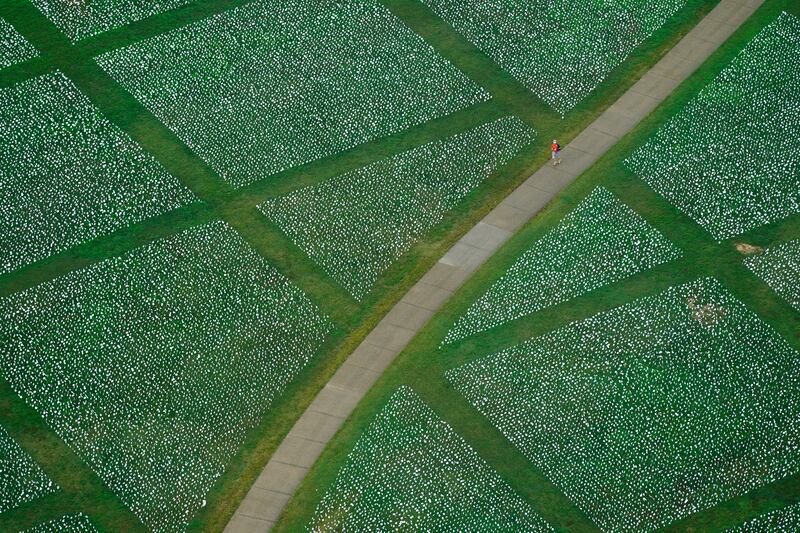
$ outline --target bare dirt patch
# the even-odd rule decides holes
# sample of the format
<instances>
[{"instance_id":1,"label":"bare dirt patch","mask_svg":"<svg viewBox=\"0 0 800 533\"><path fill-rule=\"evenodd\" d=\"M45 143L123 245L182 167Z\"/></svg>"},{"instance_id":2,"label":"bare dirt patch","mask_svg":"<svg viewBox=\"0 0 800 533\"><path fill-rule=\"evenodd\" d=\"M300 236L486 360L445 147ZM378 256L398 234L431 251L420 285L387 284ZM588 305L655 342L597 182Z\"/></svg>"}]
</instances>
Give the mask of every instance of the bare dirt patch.
<instances>
[{"instance_id":1,"label":"bare dirt patch","mask_svg":"<svg viewBox=\"0 0 800 533\"><path fill-rule=\"evenodd\" d=\"M702 325L707 327L714 326L725 318L726 312L725 308L718 306L713 303L699 303L696 298L690 296L687 300L687 307L691 310L693 319Z\"/></svg>"},{"instance_id":2,"label":"bare dirt patch","mask_svg":"<svg viewBox=\"0 0 800 533\"><path fill-rule=\"evenodd\" d=\"M740 242L735 244L737 251L744 255L751 255L763 252L765 250L761 247L757 246L746 243Z\"/></svg>"}]
</instances>

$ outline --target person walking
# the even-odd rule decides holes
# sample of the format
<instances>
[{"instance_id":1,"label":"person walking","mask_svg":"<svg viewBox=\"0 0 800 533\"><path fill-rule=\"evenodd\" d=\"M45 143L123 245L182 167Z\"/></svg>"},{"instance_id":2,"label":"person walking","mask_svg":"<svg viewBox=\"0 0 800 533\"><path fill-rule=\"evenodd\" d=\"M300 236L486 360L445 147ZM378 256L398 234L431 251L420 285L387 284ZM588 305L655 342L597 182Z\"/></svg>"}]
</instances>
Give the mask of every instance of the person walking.
<instances>
[{"instance_id":1,"label":"person walking","mask_svg":"<svg viewBox=\"0 0 800 533\"><path fill-rule=\"evenodd\" d=\"M552 153L552 165L555 166L561 163L561 159L560 152L561 148L556 139L553 139L552 146L551 145Z\"/></svg>"}]
</instances>

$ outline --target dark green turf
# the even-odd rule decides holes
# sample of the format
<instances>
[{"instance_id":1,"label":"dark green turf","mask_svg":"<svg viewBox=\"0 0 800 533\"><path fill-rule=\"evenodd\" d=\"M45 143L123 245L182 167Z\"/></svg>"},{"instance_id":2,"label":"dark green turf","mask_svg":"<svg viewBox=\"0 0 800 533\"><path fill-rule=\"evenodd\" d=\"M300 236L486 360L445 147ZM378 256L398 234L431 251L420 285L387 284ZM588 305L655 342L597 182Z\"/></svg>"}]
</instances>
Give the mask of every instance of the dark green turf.
<instances>
[{"instance_id":1,"label":"dark green turf","mask_svg":"<svg viewBox=\"0 0 800 533\"><path fill-rule=\"evenodd\" d=\"M619 96L705 14L718 0L689 0L687 7L642 45L634 55L609 75L602 85L562 119L416 0L382 0L386 6L459 68L493 95L493 100L431 122L280 173L235 192L150 113L98 67L91 57L242 4L247 0L203 0L73 44L26 0L0 1L0 14L40 51L42 56L0 71L0 88L57 68L63 71L111 121L128 133L203 201L127 228L0 277L0 298L191 226L219 218L228 221L261 254L302 289L334 320L338 328L316 360L300 374L275 408L250 432L242 449L208 497L209 505L194 519L192 530L221 530L284 435L343 360L412 284L463 234L550 156L548 141L556 136L564 145ZM542 148L513 159L465 198L460 207L389 269L364 300L358 304L257 211L255 206L267 199L477 125L506 114L516 114L536 129ZM144 529L136 518L4 382L0 382L0 422L64 490L0 516L0 531L15 531L70 512L85 511L103 531L136 531ZM448 405L447 421L461 421L455 426L491 464L506 464L498 470L524 495L553 502L551 507L568 509L556 524L588 524L564 498L537 473L523 467L522 456L504 444L497 431L475 419L469 406L456 394L442 389L441 371L457 361L446 354L413 358L420 380L422 398L436 405ZM649 274L655 278L635 277L628 283L642 293L651 291L650 278L663 284L674 278L670 272L657 269ZM359 420L375 411L375 400L385 398L388 383L404 382L389 377L359 410ZM342 454L362 423L349 426L330 453ZM583 316L580 311L593 308L591 298L574 312L557 305L547 316ZM573 205L579 186L556 201L548 214ZM289 527L300 525L302 505L294 504ZM654 199L654 206L669 213L660 226L671 226L672 211ZM397 377L410 370L405 362L389 374ZM438 337L426 333L416 345L427 351L424 343ZM432 331L443 331L450 323L439 319ZM334 473L336 460L324 467ZM541 221L554 220L553 215L544 214ZM748 286L761 287L754 278Z\"/></svg>"},{"instance_id":2,"label":"dark green turf","mask_svg":"<svg viewBox=\"0 0 800 533\"><path fill-rule=\"evenodd\" d=\"M743 256L735 250L734 242L745 242L764 247L800 237L800 217L795 216L767 225L718 244L704 229L682 214L624 167L622 162L661 125L722 70L748 41L783 10L800 15L800 5L790 0L768 0L763 7L692 76L634 130L553 201L479 270L431 321L373 387L323 453L287 507L275 531L298 531L307 524L320 498L337 473L356 440L398 386L409 385L456 430L497 471L557 529L575 531L597 531L597 527L455 390L444 380L443 372L543 333L678 284L706 276L716 277L741 301L794 347L800 351L800 315L742 264ZM683 259L663 265L512 322L439 349L439 344L457 317L498 278L531 243L542 236L596 186L603 184L685 252ZM794 475L688 517L665 528L670 531L718 531L738 524L749 518L800 500L800 475Z\"/></svg>"}]
</instances>

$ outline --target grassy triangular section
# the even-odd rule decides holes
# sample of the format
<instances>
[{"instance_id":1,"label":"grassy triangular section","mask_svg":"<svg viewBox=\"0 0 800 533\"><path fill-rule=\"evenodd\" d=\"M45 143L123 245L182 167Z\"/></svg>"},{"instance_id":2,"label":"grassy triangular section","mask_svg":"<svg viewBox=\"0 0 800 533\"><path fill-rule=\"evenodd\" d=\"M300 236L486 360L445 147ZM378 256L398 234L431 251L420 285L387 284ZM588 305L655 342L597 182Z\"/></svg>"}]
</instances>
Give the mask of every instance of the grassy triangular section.
<instances>
[{"instance_id":1,"label":"grassy triangular section","mask_svg":"<svg viewBox=\"0 0 800 533\"><path fill-rule=\"evenodd\" d=\"M336 478L321 501L309 526L309 531L523 531L540 532L552 530L540 516L491 469L462 438L409 388L404 386L398 389L359 439Z\"/></svg>"},{"instance_id":2,"label":"grassy triangular section","mask_svg":"<svg viewBox=\"0 0 800 533\"><path fill-rule=\"evenodd\" d=\"M64 533L98 533L98 531L87 516L82 513L78 513L63 516L26 530L22 533L51 533L55 532Z\"/></svg>"},{"instance_id":3,"label":"grassy triangular section","mask_svg":"<svg viewBox=\"0 0 800 533\"><path fill-rule=\"evenodd\" d=\"M800 531L800 502L795 504L766 513L752 519L738 527L728 530L729 533L770 533L784 531Z\"/></svg>"},{"instance_id":4,"label":"grassy triangular section","mask_svg":"<svg viewBox=\"0 0 800 533\"><path fill-rule=\"evenodd\" d=\"M680 250L628 206L603 187L597 187L572 211L544 236L532 244L496 282L458 319L445 338L444 343L449 343L527 315L586 293L592 290L677 258L681 255Z\"/></svg>"},{"instance_id":5,"label":"grassy triangular section","mask_svg":"<svg viewBox=\"0 0 800 533\"><path fill-rule=\"evenodd\" d=\"M676 207L706 230L719 242L800 213L800 17L784 12L761 30L712 81L703 88L624 162L625 166Z\"/></svg>"},{"instance_id":6,"label":"grassy triangular section","mask_svg":"<svg viewBox=\"0 0 800 533\"><path fill-rule=\"evenodd\" d=\"M793 307L800 312L800 238L769 248L762 253L745 259L744 264Z\"/></svg>"},{"instance_id":7,"label":"grassy triangular section","mask_svg":"<svg viewBox=\"0 0 800 533\"><path fill-rule=\"evenodd\" d=\"M489 2L484 0L420 0L440 17L536 95L562 115L568 112L589 94L643 42L686 5L686 0L615 0L593 1L547 0L497 0Z\"/></svg>"},{"instance_id":8,"label":"grassy triangular section","mask_svg":"<svg viewBox=\"0 0 800 533\"><path fill-rule=\"evenodd\" d=\"M16 507L57 490L57 486L44 472L28 453L0 426L0 513Z\"/></svg>"},{"instance_id":9,"label":"grassy triangular section","mask_svg":"<svg viewBox=\"0 0 800 533\"><path fill-rule=\"evenodd\" d=\"M36 49L21 35L17 32L11 24L4 19L0 17L0 69L7 67L12 65L32 58L38 55Z\"/></svg>"}]
</instances>

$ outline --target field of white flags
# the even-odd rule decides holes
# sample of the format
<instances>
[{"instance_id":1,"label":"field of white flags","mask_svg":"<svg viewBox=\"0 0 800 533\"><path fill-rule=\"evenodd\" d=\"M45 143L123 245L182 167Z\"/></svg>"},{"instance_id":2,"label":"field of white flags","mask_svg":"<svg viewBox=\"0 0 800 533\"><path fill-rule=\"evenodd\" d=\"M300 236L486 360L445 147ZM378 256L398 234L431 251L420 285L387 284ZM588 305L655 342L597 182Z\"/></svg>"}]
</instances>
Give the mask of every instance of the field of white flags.
<instances>
[{"instance_id":1,"label":"field of white flags","mask_svg":"<svg viewBox=\"0 0 800 533\"><path fill-rule=\"evenodd\" d=\"M471 191L502 165L508 162L524 147L533 141L536 133L518 118L508 116L445 139L433 142L278 198L274 198L259 206L260 210L277 225L336 281L359 300L365 296L382 273L426 232L430 230Z\"/></svg>"},{"instance_id":2,"label":"field of white flags","mask_svg":"<svg viewBox=\"0 0 800 533\"><path fill-rule=\"evenodd\" d=\"M421 0L431 9L504 69L562 115L566 113L591 92L649 36L685 5L685 0L610 0L604 1L536 0L530 1L508 0Z\"/></svg>"},{"instance_id":3,"label":"field of white flags","mask_svg":"<svg viewBox=\"0 0 800 533\"><path fill-rule=\"evenodd\" d=\"M797 503L765 514L755 518L747 522L741 526L730 530L731 533L772 533L783 532L787 533L800 531L800 504Z\"/></svg>"},{"instance_id":4,"label":"field of white flags","mask_svg":"<svg viewBox=\"0 0 800 533\"><path fill-rule=\"evenodd\" d=\"M29 43L4 19L0 17L0 69L4 68L29 59L38 55L36 49Z\"/></svg>"},{"instance_id":5,"label":"field of white flags","mask_svg":"<svg viewBox=\"0 0 800 533\"><path fill-rule=\"evenodd\" d=\"M279 171L346 150L357 145L448 114L489 98L488 94L462 74L375 0L350 0L335 2L280 1L259 0L96 58L101 65L229 183L236 187L255 182Z\"/></svg>"},{"instance_id":6,"label":"field of white flags","mask_svg":"<svg viewBox=\"0 0 800 533\"><path fill-rule=\"evenodd\" d=\"M756 36L720 74L625 162L627 167L720 241L800 212L800 18L784 12Z\"/></svg>"},{"instance_id":7,"label":"field of white flags","mask_svg":"<svg viewBox=\"0 0 800 533\"><path fill-rule=\"evenodd\" d=\"M181 531L204 503L205 495L242 443L246 431L257 423L288 384L316 353L333 325L300 290L257 255L225 222L214 222L176 234L0 300L0 369L16 393L40 413L46 422L153 531Z\"/></svg>"},{"instance_id":8,"label":"field of white flags","mask_svg":"<svg viewBox=\"0 0 800 533\"><path fill-rule=\"evenodd\" d=\"M74 42L99 33L117 28L166 11L189 4L193 0L159 0L155 1L107 0L96 1L76 0L31 0L34 5Z\"/></svg>"},{"instance_id":9,"label":"field of white flags","mask_svg":"<svg viewBox=\"0 0 800 533\"><path fill-rule=\"evenodd\" d=\"M744 264L792 306L800 312L800 240L794 240L769 248L762 253L745 259Z\"/></svg>"},{"instance_id":10,"label":"field of white flags","mask_svg":"<svg viewBox=\"0 0 800 533\"><path fill-rule=\"evenodd\" d=\"M49 479L39 466L12 438L3 427L0 427L0 513L58 490L57 485Z\"/></svg>"},{"instance_id":11,"label":"field of white flags","mask_svg":"<svg viewBox=\"0 0 800 533\"><path fill-rule=\"evenodd\" d=\"M342 531L461 531L484 532L513 531L545 532L552 530L536 512L458 435L409 388L404 386L397 390L369 427L362 433L344 465L318 505L308 529L313 532Z\"/></svg>"},{"instance_id":12,"label":"field of white flags","mask_svg":"<svg viewBox=\"0 0 800 533\"><path fill-rule=\"evenodd\" d=\"M603 187L597 187L552 229L523 253L507 271L457 320L444 339L443 343L449 343L527 315L586 293L594 289L680 257L681 252L660 233L629 207Z\"/></svg>"},{"instance_id":13,"label":"field of white flags","mask_svg":"<svg viewBox=\"0 0 800 533\"><path fill-rule=\"evenodd\" d=\"M0 274L11 271L102 235L176 208L194 200L194 196L126 134L106 119L76 87L61 72L53 72L0 90L0 250Z\"/></svg>"},{"instance_id":14,"label":"field of white flags","mask_svg":"<svg viewBox=\"0 0 800 533\"><path fill-rule=\"evenodd\" d=\"M578 322L448 372L446 378L554 483L604 531L649 531L793 473L800 469L800 451L794 444L800 437L800 403L796 393L800 379L800 355L715 280L708 278L678 286Z\"/></svg>"},{"instance_id":15,"label":"field of white flags","mask_svg":"<svg viewBox=\"0 0 800 533\"><path fill-rule=\"evenodd\" d=\"M24 531L24 533L97 533L98 531L94 526L86 515L81 512L76 514L66 515L59 518L31 528Z\"/></svg>"}]
</instances>

